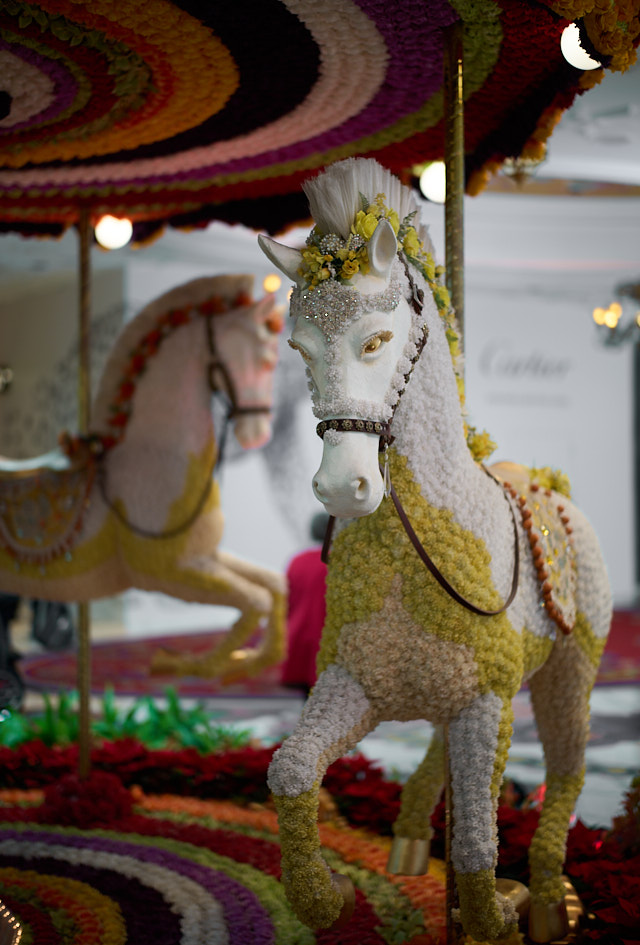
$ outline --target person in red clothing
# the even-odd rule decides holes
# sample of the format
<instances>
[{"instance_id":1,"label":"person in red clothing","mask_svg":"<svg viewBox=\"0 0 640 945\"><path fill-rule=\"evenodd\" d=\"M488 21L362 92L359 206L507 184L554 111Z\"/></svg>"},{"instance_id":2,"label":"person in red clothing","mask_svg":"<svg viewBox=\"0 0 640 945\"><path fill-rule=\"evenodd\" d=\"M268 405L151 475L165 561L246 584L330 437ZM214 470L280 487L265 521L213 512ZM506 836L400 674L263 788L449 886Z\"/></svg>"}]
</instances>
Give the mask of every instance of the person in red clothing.
<instances>
[{"instance_id":1,"label":"person in red clothing","mask_svg":"<svg viewBox=\"0 0 640 945\"><path fill-rule=\"evenodd\" d=\"M316 659L326 614L325 604L326 576L327 568L321 559L322 544L328 521L327 513L318 513L311 521L311 537L317 545L294 556L289 563L286 572L289 589L289 597L287 623L287 656L281 670L281 681L284 686L299 688L308 692L316 682Z\"/></svg>"}]
</instances>

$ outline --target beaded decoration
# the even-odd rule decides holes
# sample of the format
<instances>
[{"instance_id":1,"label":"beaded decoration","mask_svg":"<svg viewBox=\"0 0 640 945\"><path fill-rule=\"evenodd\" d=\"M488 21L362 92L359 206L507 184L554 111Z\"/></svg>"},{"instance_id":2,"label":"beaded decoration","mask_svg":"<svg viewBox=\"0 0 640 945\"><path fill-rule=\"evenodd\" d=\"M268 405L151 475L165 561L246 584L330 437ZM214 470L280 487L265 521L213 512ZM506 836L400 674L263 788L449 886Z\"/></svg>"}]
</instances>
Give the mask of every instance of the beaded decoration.
<instances>
[{"instance_id":1,"label":"beaded decoration","mask_svg":"<svg viewBox=\"0 0 640 945\"><path fill-rule=\"evenodd\" d=\"M529 471L522 466L522 477L509 473L510 481L503 481L503 486L517 502L521 511L522 523L531 547L533 562L541 589L541 604L563 633L569 635L574 628L576 620L576 563L570 521L564 505L558 502L558 495L529 478Z\"/></svg>"},{"instance_id":2,"label":"beaded decoration","mask_svg":"<svg viewBox=\"0 0 640 945\"><path fill-rule=\"evenodd\" d=\"M301 315L314 321L327 337L330 333L342 333L351 322L366 313L376 311L390 312L396 308L401 298L401 284L398 278L392 279L388 287L382 292L369 295L362 294L351 285L344 285L330 278L313 288L294 289L291 296L290 314L294 319Z\"/></svg>"}]
</instances>

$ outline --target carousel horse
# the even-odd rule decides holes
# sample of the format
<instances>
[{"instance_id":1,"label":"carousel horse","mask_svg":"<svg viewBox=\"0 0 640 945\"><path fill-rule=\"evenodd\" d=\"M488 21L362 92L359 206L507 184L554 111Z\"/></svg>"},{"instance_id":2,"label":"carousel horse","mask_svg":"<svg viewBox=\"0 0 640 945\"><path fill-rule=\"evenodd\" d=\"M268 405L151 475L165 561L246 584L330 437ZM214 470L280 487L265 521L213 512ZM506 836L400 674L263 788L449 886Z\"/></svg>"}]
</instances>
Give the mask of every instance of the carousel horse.
<instances>
[{"instance_id":1,"label":"carousel horse","mask_svg":"<svg viewBox=\"0 0 640 945\"><path fill-rule=\"evenodd\" d=\"M284 644L285 577L220 550L223 524L219 487L213 475L219 450L212 417L212 391L226 395L235 436L244 449L260 447L270 436L273 377L282 322L271 294L256 302L251 298L252 275L224 275L197 279L171 290L147 305L122 331L108 359L93 407L89 435L76 438L63 433L58 449L29 461L0 460L0 588L20 596L62 601L88 601L116 594L130 588L161 592L188 601L235 607L242 613L218 646L194 659L178 653L159 651L153 661L154 672L211 676L248 675L282 659ZM259 645L250 650L238 649L260 628L264 631Z\"/></svg>"},{"instance_id":2,"label":"carousel horse","mask_svg":"<svg viewBox=\"0 0 640 945\"><path fill-rule=\"evenodd\" d=\"M354 905L350 879L331 873L321 854L317 830L318 793L326 768L384 720L430 720L439 732L447 726L453 805L452 862L462 927L475 940L496 941L518 931L514 902L496 890L497 804L511 736L512 698L527 679L547 765L545 802L530 850L530 935L541 942L563 937L566 921L561 873L570 816L583 783L591 689L610 624L612 596L595 533L580 510L521 465L486 469L469 451L472 429L466 426L456 348L455 323L412 192L373 160L351 158L337 163L304 185L315 225L301 251L259 236L262 251L293 281L291 342L305 362L324 455L313 481L314 494L337 521L328 561L327 613L318 660L319 676L296 728L274 755L268 776L279 817L283 883L296 915L312 928L344 925ZM427 871L430 814L443 784L442 738L436 736L422 764L405 785L388 867L392 872L418 874Z\"/></svg>"}]
</instances>

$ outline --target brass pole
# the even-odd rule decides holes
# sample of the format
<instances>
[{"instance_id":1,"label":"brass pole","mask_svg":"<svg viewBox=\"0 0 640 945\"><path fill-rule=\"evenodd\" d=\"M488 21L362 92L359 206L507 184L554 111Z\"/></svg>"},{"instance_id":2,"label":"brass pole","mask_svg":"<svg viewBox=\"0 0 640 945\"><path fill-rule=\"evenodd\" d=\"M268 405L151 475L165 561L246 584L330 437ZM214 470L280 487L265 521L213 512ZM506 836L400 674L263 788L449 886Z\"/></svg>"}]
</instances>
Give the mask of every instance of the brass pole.
<instances>
[{"instance_id":1,"label":"brass pole","mask_svg":"<svg viewBox=\"0 0 640 945\"><path fill-rule=\"evenodd\" d=\"M464 233L463 224L464 176L464 113L463 90L463 25L459 20L445 31L443 88L444 92L444 117L445 137L444 146L446 187L445 208L445 253L446 283L459 326L462 348L464 344Z\"/></svg>"},{"instance_id":2,"label":"brass pole","mask_svg":"<svg viewBox=\"0 0 640 945\"><path fill-rule=\"evenodd\" d=\"M79 270L80 274L79 289L78 356L79 360L78 381L78 428L81 435L89 432L91 391L90 378L90 321L91 317L90 254L91 231L89 211L84 207L80 213L78 224L79 244ZM78 607L78 633L77 684L79 695L79 750L78 771L80 778L87 778L90 771L90 751L91 747L90 714L91 651L90 646L90 615L88 602L79 602Z\"/></svg>"}]
</instances>

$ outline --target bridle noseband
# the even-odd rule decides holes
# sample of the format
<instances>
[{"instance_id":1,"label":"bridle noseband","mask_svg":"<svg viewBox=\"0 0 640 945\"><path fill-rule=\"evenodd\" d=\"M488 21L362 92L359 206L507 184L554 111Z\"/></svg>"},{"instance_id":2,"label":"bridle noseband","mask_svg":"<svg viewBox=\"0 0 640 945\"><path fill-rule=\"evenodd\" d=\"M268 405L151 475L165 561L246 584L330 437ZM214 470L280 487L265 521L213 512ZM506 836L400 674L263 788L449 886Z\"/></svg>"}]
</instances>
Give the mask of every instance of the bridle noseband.
<instances>
[{"instance_id":1,"label":"bridle noseband","mask_svg":"<svg viewBox=\"0 0 640 945\"><path fill-rule=\"evenodd\" d=\"M500 608L493 610L486 610L477 606L462 596L447 580L430 557L416 533L389 478L387 451L394 439L390 429L399 401L410 379L411 374L427 342L428 330L425 325L425 330L420 340L416 345L417 351L411 362L409 370L405 376L405 383L393 408L391 418L386 422L366 419L336 418L321 421L315 429L321 440L329 429L339 432L360 432L379 435L378 453L384 453L385 462L379 467L385 483L385 495L390 497L406 533L418 555L434 578L453 600L478 616L496 616L506 611L516 596L519 580L519 536L515 514L509 497L503 492L511 513L514 532L514 566L511 587L507 598ZM409 270L406 260L402 258L411 293L409 301L417 315L421 315L425 294L416 285ZM328 563L335 516L330 516L324 539L321 556L323 563ZM483 470L495 481L493 477L483 465Z\"/></svg>"}]
</instances>

